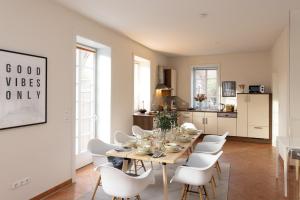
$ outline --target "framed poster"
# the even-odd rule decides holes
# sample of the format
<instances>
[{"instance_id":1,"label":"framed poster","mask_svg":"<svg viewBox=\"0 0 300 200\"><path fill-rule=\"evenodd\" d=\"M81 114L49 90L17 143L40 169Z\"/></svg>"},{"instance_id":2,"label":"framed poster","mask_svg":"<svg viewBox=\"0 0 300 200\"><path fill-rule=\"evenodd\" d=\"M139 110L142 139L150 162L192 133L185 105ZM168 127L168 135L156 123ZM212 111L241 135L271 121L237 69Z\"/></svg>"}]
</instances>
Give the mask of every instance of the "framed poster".
<instances>
[{"instance_id":1,"label":"framed poster","mask_svg":"<svg viewBox=\"0 0 300 200\"><path fill-rule=\"evenodd\" d=\"M10 51L6 50L0 49L0 130L5 129L32 125L46 123L47 121L47 58L45 57Z\"/></svg>"},{"instance_id":2,"label":"framed poster","mask_svg":"<svg viewBox=\"0 0 300 200\"><path fill-rule=\"evenodd\" d=\"M236 97L236 82L234 81L223 81L222 84L222 97Z\"/></svg>"}]
</instances>

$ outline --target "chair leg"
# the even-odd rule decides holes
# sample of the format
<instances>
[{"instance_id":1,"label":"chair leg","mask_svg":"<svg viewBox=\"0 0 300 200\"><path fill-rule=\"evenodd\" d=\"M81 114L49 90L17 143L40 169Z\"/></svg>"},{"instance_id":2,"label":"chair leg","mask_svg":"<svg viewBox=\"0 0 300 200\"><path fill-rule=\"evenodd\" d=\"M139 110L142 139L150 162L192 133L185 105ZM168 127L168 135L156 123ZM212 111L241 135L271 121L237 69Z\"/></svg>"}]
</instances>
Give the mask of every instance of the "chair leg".
<instances>
[{"instance_id":1,"label":"chair leg","mask_svg":"<svg viewBox=\"0 0 300 200\"><path fill-rule=\"evenodd\" d=\"M219 180L221 177L221 172L220 172L217 164L216 162L215 166L218 176Z\"/></svg>"},{"instance_id":2,"label":"chair leg","mask_svg":"<svg viewBox=\"0 0 300 200\"><path fill-rule=\"evenodd\" d=\"M187 186L186 183L183 187L182 196L181 195L181 200L184 200L185 196L187 192L186 188L187 190Z\"/></svg>"},{"instance_id":3,"label":"chair leg","mask_svg":"<svg viewBox=\"0 0 300 200\"><path fill-rule=\"evenodd\" d=\"M216 183L214 176L213 175L211 180L215 188L217 186Z\"/></svg>"},{"instance_id":4,"label":"chair leg","mask_svg":"<svg viewBox=\"0 0 300 200\"><path fill-rule=\"evenodd\" d=\"M217 166L217 167L221 175L221 170L220 166L219 161L216 162Z\"/></svg>"},{"instance_id":5,"label":"chair leg","mask_svg":"<svg viewBox=\"0 0 300 200\"><path fill-rule=\"evenodd\" d=\"M141 162L142 167L146 173L146 171L147 171L145 167L144 163L141 159L140 163Z\"/></svg>"},{"instance_id":6,"label":"chair leg","mask_svg":"<svg viewBox=\"0 0 300 200\"><path fill-rule=\"evenodd\" d=\"M215 181L211 181L215 179L212 179L210 182L211 187L213 195L213 198L216 198L215 186L213 182Z\"/></svg>"},{"instance_id":7,"label":"chair leg","mask_svg":"<svg viewBox=\"0 0 300 200\"><path fill-rule=\"evenodd\" d=\"M205 187L204 185L203 188L203 189L207 200L209 200L209 196Z\"/></svg>"},{"instance_id":8,"label":"chair leg","mask_svg":"<svg viewBox=\"0 0 300 200\"><path fill-rule=\"evenodd\" d=\"M191 186L187 185L186 188L186 190L184 200L187 200L188 196L189 188Z\"/></svg>"},{"instance_id":9,"label":"chair leg","mask_svg":"<svg viewBox=\"0 0 300 200\"><path fill-rule=\"evenodd\" d=\"M96 193L99 185L100 185L101 181L101 175L99 175L95 188L92 196L92 200L96 199L95 198Z\"/></svg>"},{"instance_id":10,"label":"chair leg","mask_svg":"<svg viewBox=\"0 0 300 200\"><path fill-rule=\"evenodd\" d=\"M133 163L134 165L134 170L136 176L137 174L137 161L135 159Z\"/></svg>"},{"instance_id":11,"label":"chair leg","mask_svg":"<svg viewBox=\"0 0 300 200\"><path fill-rule=\"evenodd\" d=\"M202 200L203 200L203 198L202 187L200 186L198 187L199 193L199 199Z\"/></svg>"}]
</instances>

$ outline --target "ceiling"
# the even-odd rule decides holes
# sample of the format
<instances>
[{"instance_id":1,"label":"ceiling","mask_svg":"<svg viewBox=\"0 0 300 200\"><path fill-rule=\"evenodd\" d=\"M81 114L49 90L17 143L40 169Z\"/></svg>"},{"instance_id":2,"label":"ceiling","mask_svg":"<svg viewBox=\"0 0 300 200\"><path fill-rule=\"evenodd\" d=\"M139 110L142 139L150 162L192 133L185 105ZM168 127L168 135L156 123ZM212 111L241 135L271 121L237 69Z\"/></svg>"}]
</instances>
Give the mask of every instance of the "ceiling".
<instances>
[{"instance_id":1,"label":"ceiling","mask_svg":"<svg viewBox=\"0 0 300 200\"><path fill-rule=\"evenodd\" d=\"M283 28L288 25L288 13L290 8L295 9L300 8L300 0L55 0L59 3L66 7L103 24L154 50L170 55L207 55L237 52L257 51L270 49L275 40L279 35Z\"/></svg>"}]
</instances>

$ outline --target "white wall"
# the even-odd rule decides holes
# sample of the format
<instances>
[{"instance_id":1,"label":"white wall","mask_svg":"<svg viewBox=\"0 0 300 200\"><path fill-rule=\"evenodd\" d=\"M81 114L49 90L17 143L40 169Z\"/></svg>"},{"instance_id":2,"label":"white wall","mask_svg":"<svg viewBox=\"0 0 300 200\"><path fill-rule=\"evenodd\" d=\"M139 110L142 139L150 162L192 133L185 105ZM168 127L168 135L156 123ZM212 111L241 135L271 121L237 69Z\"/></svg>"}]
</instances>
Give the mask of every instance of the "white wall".
<instances>
[{"instance_id":1,"label":"white wall","mask_svg":"<svg viewBox=\"0 0 300 200\"><path fill-rule=\"evenodd\" d=\"M177 57L171 58L169 60L169 65L173 66L177 71L177 95L186 101L190 103L191 91L191 85L190 81L191 75L191 66L199 65L212 64L220 64L221 81L232 80L237 82L237 84L246 84L246 88L250 84L262 84L266 86L266 91L269 92L271 91L271 61L270 52L266 51L267 52L241 53L229 54L206 56Z\"/></svg>"},{"instance_id":2,"label":"white wall","mask_svg":"<svg viewBox=\"0 0 300 200\"><path fill-rule=\"evenodd\" d=\"M286 136L288 132L289 106L289 47L289 30L287 26L282 32L275 42L272 49L271 53L272 61L272 68L273 78L272 82L273 94L273 145L277 144L276 143L276 136L280 135L281 136Z\"/></svg>"},{"instance_id":3,"label":"white wall","mask_svg":"<svg viewBox=\"0 0 300 200\"><path fill-rule=\"evenodd\" d=\"M0 40L0 48L34 54L48 57L48 124L0 131L0 154L1 160L0 169L0 199L21 200L30 198L72 177L72 141L74 133L75 89L75 50L76 34L111 47L112 53L112 131L117 130L129 131L132 122L133 100L133 54L150 59L152 67L152 91L155 86L154 76L156 72L155 66L159 64L166 65L166 58L144 47L113 31L63 8L50 1L28 0L7 0L1 1L0 12L0 23L1 27ZM11 190L10 186L14 181L27 176L31 178L31 183L16 190ZM71 120L64 121L66 111L68 116Z\"/></svg>"},{"instance_id":4,"label":"white wall","mask_svg":"<svg viewBox=\"0 0 300 200\"><path fill-rule=\"evenodd\" d=\"M290 131L290 142L292 146L300 147L300 119L299 115L300 111L300 95L299 91L300 81L299 76L300 78L300 20L300 9L296 10L292 10L290 18L290 54L289 87L290 87L289 94L289 113L290 119L289 123Z\"/></svg>"}]
</instances>

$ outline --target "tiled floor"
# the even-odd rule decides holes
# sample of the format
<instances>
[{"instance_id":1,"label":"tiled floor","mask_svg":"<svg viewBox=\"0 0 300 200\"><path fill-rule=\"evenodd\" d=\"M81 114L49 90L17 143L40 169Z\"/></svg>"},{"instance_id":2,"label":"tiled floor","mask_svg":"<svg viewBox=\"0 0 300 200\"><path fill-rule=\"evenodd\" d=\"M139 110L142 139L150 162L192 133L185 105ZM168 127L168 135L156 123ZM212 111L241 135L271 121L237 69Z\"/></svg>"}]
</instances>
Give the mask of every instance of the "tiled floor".
<instances>
[{"instance_id":1,"label":"tiled floor","mask_svg":"<svg viewBox=\"0 0 300 200\"><path fill-rule=\"evenodd\" d=\"M270 144L261 144L241 142L229 141L225 144L224 153L222 157L222 161L231 163L228 199L233 200L298 200L298 184L296 184L295 179L294 170L290 168L289 179L289 198L283 198L283 189L282 168L279 180L276 181L275 174L275 150ZM48 200L73 200L94 189L96 179L96 175L91 166L90 165L77 171L77 183L67 187L46 198Z\"/></svg>"}]
</instances>

